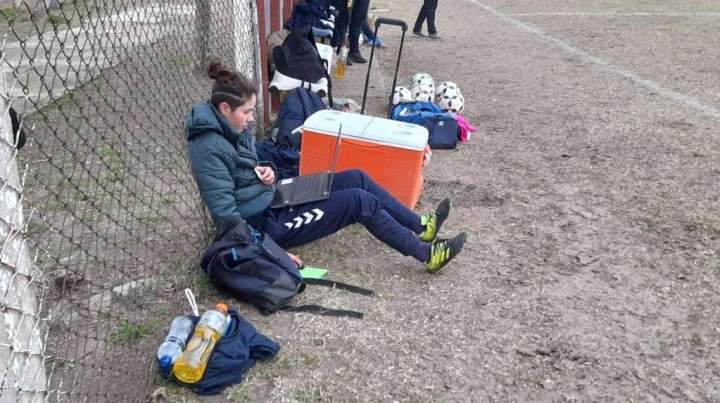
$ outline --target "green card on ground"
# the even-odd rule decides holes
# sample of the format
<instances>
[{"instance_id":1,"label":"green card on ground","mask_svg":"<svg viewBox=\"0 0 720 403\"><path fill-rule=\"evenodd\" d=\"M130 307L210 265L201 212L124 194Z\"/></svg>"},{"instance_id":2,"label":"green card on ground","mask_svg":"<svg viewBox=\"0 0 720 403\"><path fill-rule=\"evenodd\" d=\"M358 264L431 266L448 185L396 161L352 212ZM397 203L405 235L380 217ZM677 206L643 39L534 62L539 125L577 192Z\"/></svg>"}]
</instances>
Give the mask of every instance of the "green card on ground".
<instances>
[{"instance_id":1,"label":"green card on ground","mask_svg":"<svg viewBox=\"0 0 720 403\"><path fill-rule=\"evenodd\" d=\"M327 272L327 270L325 269L311 267L305 266L300 272L303 278L305 278L322 279Z\"/></svg>"}]
</instances>

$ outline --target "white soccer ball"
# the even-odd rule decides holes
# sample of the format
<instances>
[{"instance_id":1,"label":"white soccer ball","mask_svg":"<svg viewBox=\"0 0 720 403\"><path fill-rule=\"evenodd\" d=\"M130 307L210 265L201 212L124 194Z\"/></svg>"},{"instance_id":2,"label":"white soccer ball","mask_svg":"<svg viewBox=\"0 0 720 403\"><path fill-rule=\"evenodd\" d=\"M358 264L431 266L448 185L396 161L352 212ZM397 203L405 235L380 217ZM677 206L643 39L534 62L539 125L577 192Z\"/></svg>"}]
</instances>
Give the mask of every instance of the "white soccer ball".
<instances>
[{"instance_id":1,"label":"white soccer ball","mask_svg":"<svg viewBox=\"0 0 720 403\"><path fill-rule=\"evenodd\" d=\"M437 104L443 111L454 115L462 112L464 108L465 101L463 96L457 91L446 91L438 100Z\"/></svg>"},{"instance_id":2,"label":"white soccer ball","mask_svg":"<svg viewBox=\"0 0 720 403\"><path fill-rule=\"evenodd\" d=\"M448 81L447 81L440 83L436 88L435 93L435 97L439 100L441 96L445 94L446 91L454 91L458 93L459 94L461 94L459 86L456 83Z\"/></svg>"},{"instance_id":3,"label":"white soccer ball","mask_svg":"<svg viewBox=\"0 0 720 403\"><path fill-rule=\"evenodd\" d=\"M411 80L411 86L416 87L420 85L431 87L434 89L435 83L433 79L429 74L425 73L418 73L413 76Z\"/></svg>"},{"instance_id":4,"label":"white soccer ball","mask_svg":"<svg viewBox=\"0 0 720 403\"><path fill-rule=\"evenodd\" d=\"M428 86L418 85L413 88L411 92L412 92L412 97L415 102L432 102L434 94L433 88Z\"/></svg>"},{"instance_id":5,"label":"white soccer ball","mask_svg":"<svg viewBox=\"0 0 720 403\"><path fill-rule=\"evenodd\" d=\"M401 103L405 103L414 102L414 99L410 90L402 86L395 87L393 95L393 105L397 105Z\"/></svg>"}]
</instances>

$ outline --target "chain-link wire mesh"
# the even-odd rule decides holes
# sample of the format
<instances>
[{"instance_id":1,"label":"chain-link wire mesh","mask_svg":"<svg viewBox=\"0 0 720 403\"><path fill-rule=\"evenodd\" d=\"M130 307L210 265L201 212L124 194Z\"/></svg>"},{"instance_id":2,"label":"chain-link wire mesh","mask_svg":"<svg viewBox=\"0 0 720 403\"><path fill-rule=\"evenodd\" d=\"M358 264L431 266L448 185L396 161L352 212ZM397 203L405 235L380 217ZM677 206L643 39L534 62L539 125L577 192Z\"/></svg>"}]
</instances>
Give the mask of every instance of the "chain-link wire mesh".
<instances>
[{"instance_id":1,"label":"chain-link wire mesh","mask_svg":"<svg viewBox=\"0 0 720 403\"><path fill-rule=\"evenodd\" d=\"M145 400L157 379L153 371L155 349L173 316L181 310L181 289L201 283L196 263L211 233L209 221L198 194L187 159L184 120L192 104L208 97L210 83L202 71L212 55L254 79L257 62L256 12L250 0L127 0L85 1L27 0L10 2L1 0L0 24L4 30L1 64L5 75L0 78L0 135L0 234L2 238L2 264L0 268L0 402L49 401L125 402ZM8 111L9 106L19 111L28 141L23 150L16 149Z\"/></svg>"}]
</instances>

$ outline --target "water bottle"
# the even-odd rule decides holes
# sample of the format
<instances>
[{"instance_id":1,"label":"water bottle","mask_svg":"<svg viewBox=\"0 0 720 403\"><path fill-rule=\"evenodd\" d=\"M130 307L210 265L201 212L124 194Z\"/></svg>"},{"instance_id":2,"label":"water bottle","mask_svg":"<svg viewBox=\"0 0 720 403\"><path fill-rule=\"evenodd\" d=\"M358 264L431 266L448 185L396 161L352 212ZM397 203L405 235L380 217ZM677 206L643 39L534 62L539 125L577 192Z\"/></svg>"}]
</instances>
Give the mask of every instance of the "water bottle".
<instances>
[{"instance_id":1,"label":"water bottle","mask_svg":"<svg viewBox=\"0 0 720 403\"><path fill-rule=\"evenodd\" d=\"M192 384L197 382L201 379L203 375L211 355L217 342L226 330L226 317L228 310L226 304L219 303L212 309L205 312L202 316L186 349L180 356L175 363L173 369L174 376L179 380L185 383Z\"/></svg>"},{"instance_id":2,"label":"water bottle","mask_svg":"<svg viewBox=\"0 0 720 403\"><path fill-rule=\"evenodd\" d=\"M348 51L347 47L342 46L339 53L336 68L335 74L335 78L343 78L345 74L346 70L347 63Z\"/></svg>"},{"instance_id":3,"label":"water bottle","mask_svg":"<svg viewBox=\"0 0 720 403\"><path fill-rule=\"evenodd\" d=\"M174 319L172 323L168 334L158 349L157 356L161 367L168 367L172 365L182 353L188 336L191 334L194 326L192 320L186 316L179 316Z\"/></svg>"}]
</instances>

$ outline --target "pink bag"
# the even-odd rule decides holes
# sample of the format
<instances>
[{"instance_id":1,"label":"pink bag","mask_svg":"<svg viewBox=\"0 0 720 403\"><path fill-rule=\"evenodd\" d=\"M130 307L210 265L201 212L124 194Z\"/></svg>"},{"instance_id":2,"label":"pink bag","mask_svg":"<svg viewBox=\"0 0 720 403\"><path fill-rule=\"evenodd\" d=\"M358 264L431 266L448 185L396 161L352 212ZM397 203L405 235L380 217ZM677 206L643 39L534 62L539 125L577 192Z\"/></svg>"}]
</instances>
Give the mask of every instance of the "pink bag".
<instances>
[{"instance_id":1,"label":"pink bag","mask_svg":"<svg viewBox=\"0 0 720 403\"><path fill-rule=\"evenodd\" d=\"M475 127L469 124L466 119L458 114L454 116L457 121L461 131L459 140L464 142L470 139L472 133L476 131Z\"/></svg>"}]
</instances>

